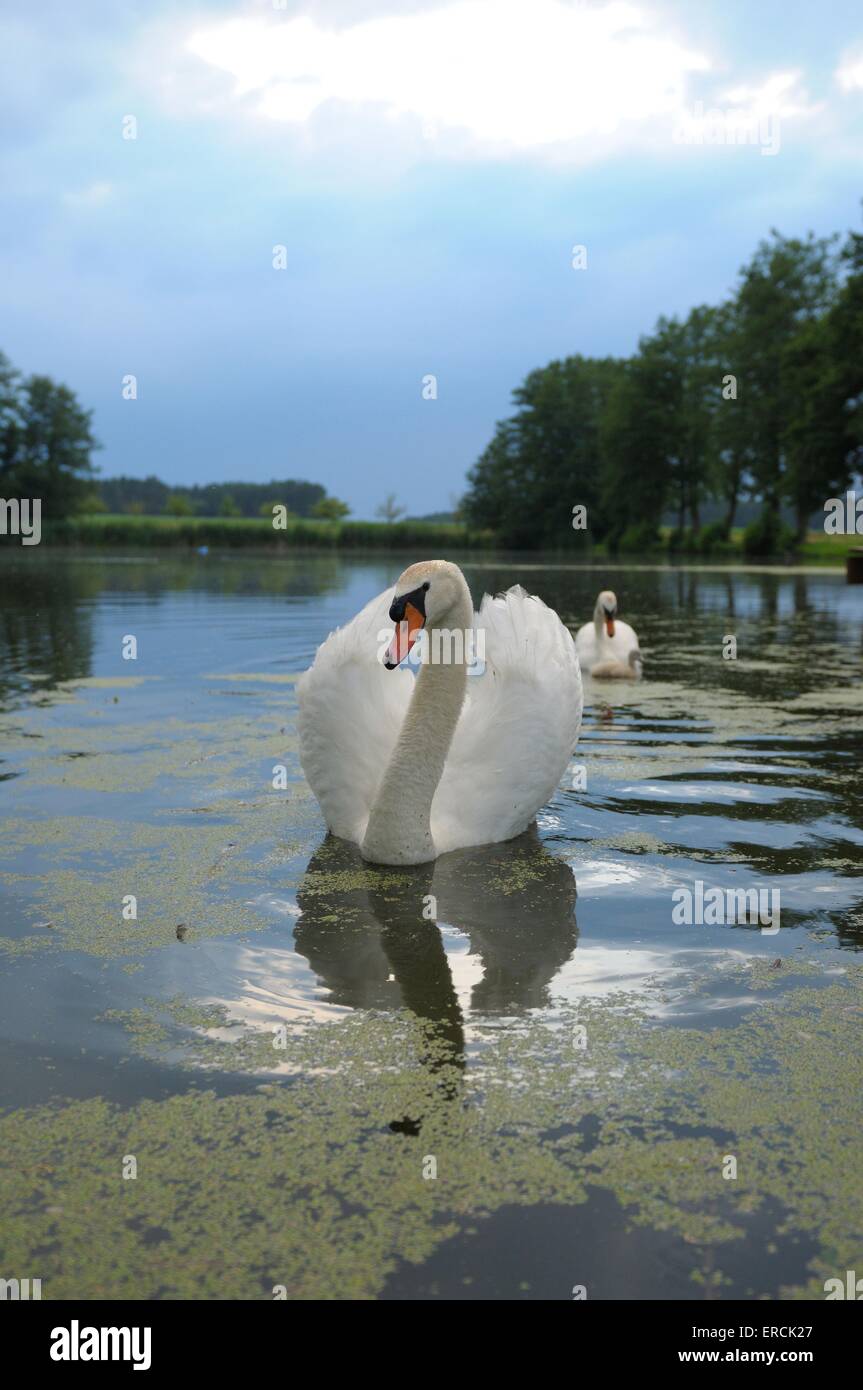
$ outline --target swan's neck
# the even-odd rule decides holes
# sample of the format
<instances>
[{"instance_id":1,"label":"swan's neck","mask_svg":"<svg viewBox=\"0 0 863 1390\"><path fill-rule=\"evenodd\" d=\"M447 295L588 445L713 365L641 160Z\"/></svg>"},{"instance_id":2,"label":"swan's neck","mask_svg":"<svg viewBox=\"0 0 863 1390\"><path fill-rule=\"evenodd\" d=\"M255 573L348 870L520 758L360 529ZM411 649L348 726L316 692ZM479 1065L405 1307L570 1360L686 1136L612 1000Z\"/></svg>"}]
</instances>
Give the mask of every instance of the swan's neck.
<instances>
[{"instance_id":1,"label":"swan's neck","mask_svg":"<svg viewBox=\"0 0 863 1390\"><path fill-rule=\"evenodd\" d=\"M601 644L605 636L605 617L601 604L598 603L595 609L594 616L594 624L596 641L597 645Z\"/></svg>"},{"instance_id":2,"label":"swan's neck","mask_svg":"<svg viewBox=\"0 0 863 1390\"><path fill-rule=\"evenodd\" d=\"M464 654L474 615L466 584L464 594L447 615L446 629L461 631L464 637L460 659L447 664L423 663L404 722L372 808L361 849L363 857L377 863L408 864L427 862L437 856L430 826L432 801L441 777L466 693L467 673ZM428 630L428 650L433 657L437 650L448 651L448 643L437 644L433 625Z\"/></svg>"}]
</instances>

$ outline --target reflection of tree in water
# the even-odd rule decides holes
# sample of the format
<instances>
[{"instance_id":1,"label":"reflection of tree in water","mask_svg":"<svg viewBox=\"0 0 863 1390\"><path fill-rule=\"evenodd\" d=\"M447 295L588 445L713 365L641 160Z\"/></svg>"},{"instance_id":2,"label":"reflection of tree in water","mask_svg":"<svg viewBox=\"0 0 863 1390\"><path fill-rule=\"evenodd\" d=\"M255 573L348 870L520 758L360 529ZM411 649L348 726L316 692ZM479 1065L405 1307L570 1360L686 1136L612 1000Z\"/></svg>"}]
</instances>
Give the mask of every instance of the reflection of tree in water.
<instances>
[{"instance_id":1,"label":"reflection of tree in water","mask_svg":"<svg viewBox=\"0 0 863 1390\"><path fill-rule=\"evenodd\" d=\"M32 689L31 675L37 674L48 678L39 688L51 687L62 681L88 676L91 671L93 646L92 610L87 604L101 591L100 579L86 567L47 563L41 558L3 556L1 563L2 601L0 605L0 700Z\"/></svg>"},{"instance_id":2,"label":"reflection of tree in water","mask_svg":"<svg viewBox=\"0 0 863 1390\"><path fill-rule=\"evenodd\" d=\"M24 554L7 546L0 556L0 700L32 689L31 674L47 677L40 689L93 674L93 612L102 596L130 594L157 606L178 592L298 598L314 597L343 588L350 574L341 557L329 554L276 557L271 555L214 553L204 557L186 555L105 557L91 552L80 558L58 550Z\"/></svg>"},{"instance_id":3,"label":"reflection of tree in water","mask_svg":"<svg viewBox=\"0 0 863 1390\"><path fill-rule=\"evenodd\" d=\"M857 903L845 912L827 914L835 929L838 941L841 946L856 951L863 951L863 896Z\"/></svg>"},{"instance_id":4,"label":"reflection of tree in water","mask_svg":"<svg viewBox=\"0 0 863 1390\"><path fill-rule=\"evenodd\" d=\"M692 569L627 574L618 584L621 616L635 625L646 657L645 676L647 680L679 681L683 684L738 692L759 701L780 701L824 687L824 665L835 662L848 637L832 593L826 601L818 591L820 576L746 571L730 569L704 572ZM722 659L723 638L730 634L737 638L737 660ZM580 621L588 619L587 603L596 597L585 595ZM609 572L608 583L616 583L616 576Z\"/></svg>"},{"instance_id":5,"label":"reflection of tree in water","mask_svg":"<svg viewBox=\"0 0 863 1390\"><path fill-rule=\"evenodd\" d=\"M310 597L337 591L345 586L347 570L342 557L332 554L308 554L281 556L272 553L244 550L238 553L214 551L202 556L193 551L173 552L157 556L125 556L119 564L90 553L87 566L99 575L99 588L107 594L129 593L147 595L158 601L175 592L197 592L216 595Z\"/></svg>"},{"instance_id":6,"label":"reflection of tree in water","mask_svg":"<svg viewBox=\"0 0 863 1390\"><path fill-rule=\"evenodd\" d=\"M297 900L302 913L294 932L295 946L331 993L332 1003L367 1009L408 1009L427 1024L431 1045L424 1061L430 1071L464 1067L464 1019L438 923L451 925L469 937L471 954L479 958L483 976L472 989L471 1010L485 1015L516 1014L548 1003L548 985L576 947L575 882L571 868L545 850L534 828L511 842L450 853L431 865L398 870L366 864L356 847L329 837L310 860ZM436 907L436 920L423 915Z\"/></svg>"}]
</instances>

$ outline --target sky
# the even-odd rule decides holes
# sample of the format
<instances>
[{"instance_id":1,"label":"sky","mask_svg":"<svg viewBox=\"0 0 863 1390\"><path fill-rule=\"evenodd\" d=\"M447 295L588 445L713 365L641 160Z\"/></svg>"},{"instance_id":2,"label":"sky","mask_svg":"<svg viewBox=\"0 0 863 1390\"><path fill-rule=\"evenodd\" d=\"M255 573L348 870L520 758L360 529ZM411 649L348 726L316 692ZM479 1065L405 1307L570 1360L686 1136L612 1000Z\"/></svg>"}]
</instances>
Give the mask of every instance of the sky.
<instances>
[{"instance_id":1,"label":"sky","mask_svg":"<svg viewBox=\"0 0 863 1390\"><path fill-rule=\"evenodd\" d=\"M319 482L366 518L392 492L412 516L450 509L526 373L562 355L628 355L659 317L726 297L740 268L773 226L788 236L860 229L863 188L863 9L858 0L645 0L261 0L166 3L162 0L5 0L0 10L0 347L23 372L43 372L67 383L92 412L103 476L156 474L172 484L296 477Z\"/></svg>"}]
</instances>

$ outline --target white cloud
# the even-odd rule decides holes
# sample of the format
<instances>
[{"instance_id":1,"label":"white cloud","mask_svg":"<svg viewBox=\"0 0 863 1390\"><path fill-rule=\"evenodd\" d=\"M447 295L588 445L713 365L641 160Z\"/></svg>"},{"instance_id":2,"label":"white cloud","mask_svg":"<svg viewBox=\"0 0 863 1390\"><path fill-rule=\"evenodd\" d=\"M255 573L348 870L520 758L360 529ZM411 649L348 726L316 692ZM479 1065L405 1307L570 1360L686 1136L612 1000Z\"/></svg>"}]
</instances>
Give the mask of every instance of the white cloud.
<instances>
[{"instance_id":1,"label":"white cloud","mask_svg":"<svg viewBox=\"0 0 863 1390\"><path fill-rule=\"evenodd\" d=\"M854 55L845 55L836 73L836 79L840 87L844 91L863 90L863 54L858 53Z\"/></svg>"},{"instance_id":2,"label":"white cloud","mask_svg":"<svg viewBox=\"0 0 863 1390\"><path fill-rule=\"evenodd\" d=\"M419 13L374 18L340 30L320 28L308 17L240 18L206 26L189 37L187 47L198 59L234 78L234 98L269 120L305 124L325 103L374 104L388 117L413 116L428 129L460 131L489 149L531 150L612 135L626 124L673 118L682 110L688 74L709 70L709 59L685 47L675 36L658 32L652 19L634 6L614 0L602 8L551 0L455 0L450 6Z\"/></svg>"},{"instance_id":3,"label":"white cloud","mask_svg":"<svg viewBox=\"0 0 863 1390\"><path fill-rule=\"evenodd\" d=\"M728 91L724 98L730 110L735 110L750 118L773 117L785 119L813 114L818 108L809 104L800 86L801 73L796 70L774 74L757 86L741 86Z\"/></svg>"},{"instance_id":4,"label":"white cloud","mask_svg":"<svg viewBox=\"0 0 863 1390\"><path fill-rule=\"evenodd\" d=\"M100 206L109 200L113 193L112 184L105 182L94 182L81 189L68 192L64 195L66 203L72 206Z\"/></svg>"}]
</instances>

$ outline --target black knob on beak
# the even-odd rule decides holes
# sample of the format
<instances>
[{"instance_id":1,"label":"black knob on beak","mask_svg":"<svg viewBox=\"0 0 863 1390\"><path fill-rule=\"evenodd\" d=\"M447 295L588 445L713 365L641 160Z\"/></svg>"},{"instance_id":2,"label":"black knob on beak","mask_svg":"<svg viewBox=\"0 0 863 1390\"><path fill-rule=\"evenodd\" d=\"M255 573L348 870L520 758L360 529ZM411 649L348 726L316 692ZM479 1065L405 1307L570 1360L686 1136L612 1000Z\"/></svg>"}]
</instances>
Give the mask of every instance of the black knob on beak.
<instances>
[{"instance_id":1,"label":"black knob on beak","mask_svg":"<svg viewBox=\"0 0 863 1390\"><path fill-rule=\"evenodd\" d=\"M409 593L395 596L389 610L389 618L395 623L400 623L405 617L407 604L410 603L425 620L425 600L426 592L428 585L424 585Z\"/></svg>"}]
</instances>

